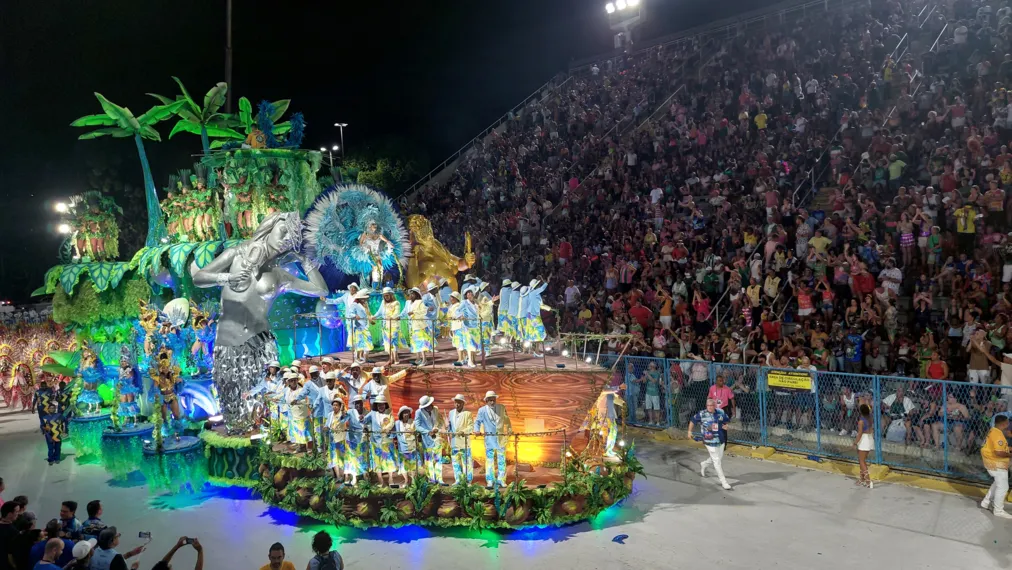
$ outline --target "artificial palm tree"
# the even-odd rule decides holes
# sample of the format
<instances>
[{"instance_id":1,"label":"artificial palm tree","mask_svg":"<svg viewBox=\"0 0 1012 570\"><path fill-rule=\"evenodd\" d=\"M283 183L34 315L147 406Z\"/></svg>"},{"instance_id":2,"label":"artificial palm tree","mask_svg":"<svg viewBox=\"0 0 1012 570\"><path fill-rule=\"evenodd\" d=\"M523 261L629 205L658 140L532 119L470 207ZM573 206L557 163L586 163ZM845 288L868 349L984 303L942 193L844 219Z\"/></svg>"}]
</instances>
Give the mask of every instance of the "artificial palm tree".
<instances>
[{"instance_id":1,"label":"artificial palm tree","mask_svg":"<svg viewBox=\"0 0 1012 570\"><path fill-rule=\"evenodd\" d=\"M243 140L246 136L231 128L235 121L231 115L218 112L225 101L228 88L227 84L223 82L218 83L208 91L204 98L202 107L192 98L179 78L173 76L172 78L180 88L181 95L177 96L176 101L184 101L184 105L180 106L176 111L179 120L174 126L169 135L169 139L179 132L187 132L200 135L204 154L209 154L211 147L209 138L219 138L235 140ZM154 93L150 94L166 105L176 102L166 97Z\"/></svg>"},{"instance_id":2,"label":"artificial palm tree","mask_svg":"<svg viewBox=\"0 0 1012 570\"><path fill-rule=\"evenodd\" d=\"M105 113L85 116L70 123L75 127L101 127L79 136L79 140L87 140L109 135L115 138L133 137L138 151L143 173L148 215L148 231L146 241L147 246L156 246L165 234L164 222L150 167L142 140L161 141L160 135L154 128L155 124L172 116L186 101L180 100L153 107L139 117L135 117L129 109L110 102L101 93L94 93Z\"/></svg>"}]
</instances>

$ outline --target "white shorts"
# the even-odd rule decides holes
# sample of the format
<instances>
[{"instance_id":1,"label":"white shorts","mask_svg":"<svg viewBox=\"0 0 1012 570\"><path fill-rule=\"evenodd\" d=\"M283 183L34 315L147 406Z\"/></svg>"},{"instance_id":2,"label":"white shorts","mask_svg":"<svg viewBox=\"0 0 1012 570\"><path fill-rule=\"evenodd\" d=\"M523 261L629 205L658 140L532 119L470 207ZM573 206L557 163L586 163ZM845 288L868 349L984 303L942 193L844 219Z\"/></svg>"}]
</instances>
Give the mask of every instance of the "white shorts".
<instances>
[{"instance_id":1,"label":"white shorts","mask_svg":"<svg viewBox=\"0 0 1012 570\"><path fill-rule=\"evenodd\" d=\"M809 308L805 309L799 309L797 314L799 315L797 316L807 316L811 315L814 311L814 309L812 308Z\"/></svg>"},{"instance_id":2,"label":"white shorts","mask_svg":"<svg viewBox=\"0 0 1012 570\"><path fill-rule=\"evenodd\" d=\"M645 395L644 410L660 410L660 400L659 396L655 395Z\"/></svg>"},{"instance_id":3,"label":"white shorts","mask_svg":"<svg viewBox=\"0 0 1012 570\"><path fill-rule=\"evenodd\" d=\"M975 370L971 369L967 371L967 373L969 382L971 383L990 384L990 370Z\"/></svg>"},{"instance_id":4,"label":"white shorts","mask_svg":"<svg viewBox=\"0 0 1012 570\"><path fill-rule=\"evenodd\" d=\"M922 248L926 248L927 244L927 237L925 236L919 236L917 239L917 243L918 247Z\"/></svg>"},{"instance_id":5,"label":"white shorts","mask_svg":"<svg viewBox=\"0 0 1012 570\"><path fill-rule=\"evenodd\" d=\"M670 329L673 321L673 317L669 315L667 316L660 316L659 319L663 327Z\"/></svg>"},{"instance_id":6,"label":"white shorts","mask_svg":"<svg viewBox=\"0 0 1012 570\"><path fill-rule=\"evenodd\" d=\"M1005 283L1012 282L1012 265L1003 265L1002 270L1002 282Z\"/></svg>"},{"instance_id":7,"label":"white shorts","mask_svg":"<svg viewBox=\"0 0 1012 570\"><path fill-rule=\"evenodd\" d=\"M874 450L875 448L874 440L871 434L865 433L861 437L858 443L857 449L860 451L864 451L869 452Z\"/></svg>"}]
</instances>

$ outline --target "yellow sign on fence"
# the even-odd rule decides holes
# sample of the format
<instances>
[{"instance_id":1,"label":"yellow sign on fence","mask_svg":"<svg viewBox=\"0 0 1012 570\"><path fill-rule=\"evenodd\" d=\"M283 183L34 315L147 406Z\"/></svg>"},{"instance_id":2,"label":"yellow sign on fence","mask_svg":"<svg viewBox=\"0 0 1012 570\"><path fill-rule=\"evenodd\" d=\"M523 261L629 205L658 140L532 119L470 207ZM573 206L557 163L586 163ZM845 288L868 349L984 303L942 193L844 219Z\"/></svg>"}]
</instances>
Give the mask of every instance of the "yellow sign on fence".
<instances>
[{"instance_id":1,"label":"yellow sign on fence","mask_svg":"<svg viewBox=\"0 0 1012 570\"><path fill-rule=\"evenodd\" d=\"M811 391L812 386L812 378L811 373L800 371L770 370L767 373L767 382L769 387Z\"/></svg>"}]
</instances>

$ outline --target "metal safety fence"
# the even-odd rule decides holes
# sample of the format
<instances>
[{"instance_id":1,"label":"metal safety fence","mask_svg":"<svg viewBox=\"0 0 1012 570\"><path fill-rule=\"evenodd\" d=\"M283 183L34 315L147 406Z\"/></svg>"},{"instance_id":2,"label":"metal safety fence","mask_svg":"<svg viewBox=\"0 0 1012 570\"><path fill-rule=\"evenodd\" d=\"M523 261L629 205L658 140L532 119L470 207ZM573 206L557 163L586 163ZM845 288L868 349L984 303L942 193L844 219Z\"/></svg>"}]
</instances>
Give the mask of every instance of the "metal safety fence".
<instances>
[{"instance_id":1,"label":"metal safety fence","mask_svg":"<svg viewBox=\"0 0 1012 570\"><path fill-rule=\"evenodd\" d=\"M976 383L797 369L785 369L726 363L644 357L601 355L623 372L628 424L657 429L685 429L694 415L705 408L707 399L712 396L732 419L726 430L728 442L764 447L816 456L857 460L857 438L862 406L867 406L867 421L876 445L871 460L888 466L975 480L988 479L980 460L980 449L996 415L1008 415L1012 406L1012 387L988 383L988 371L975 371ZM931 363L924 362L910 365L916 374Z\"/></svg>"}]
</instances>

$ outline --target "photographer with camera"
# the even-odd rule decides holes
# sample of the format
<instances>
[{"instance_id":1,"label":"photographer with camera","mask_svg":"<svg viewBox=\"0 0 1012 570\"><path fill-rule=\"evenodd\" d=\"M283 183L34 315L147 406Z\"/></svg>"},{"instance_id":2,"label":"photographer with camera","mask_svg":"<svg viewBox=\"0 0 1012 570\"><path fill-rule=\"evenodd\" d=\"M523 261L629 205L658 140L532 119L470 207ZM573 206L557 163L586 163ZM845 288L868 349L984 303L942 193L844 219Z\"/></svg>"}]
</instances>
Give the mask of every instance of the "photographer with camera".
<instances>
[{"instance_id":1,"label":"photographer with camera","mask_svg":"<svg viewBox=\"0 0 1012 570\"><path fill-rule=\"evenodd\" d=\"M175 553L181 548L186 545L191 545L197 554L194 570L203 570L203 551L202 546L197 538L181 537L173 547L162 559L153 566L152 570L172 570L171 560Z\"/></svg>"},{"instance_id":2,"label":"photographer with camera","mask_svg":"<svg viewBox=\"0 0 1012 570\"><path fill-rule=\"evenodd\" d=\"M125 554L121 554L116 551L120 536L115 526L110 526L101 530L98 536L97 545L93 552L89 570L127 570L128 568L126 560L135 557L145 550L146 543L131 550ZM136 570L140 563L135 560L129 569ZM150 542L150 536L147 536L148 542Z\"/></svg>"}]
</instances>

